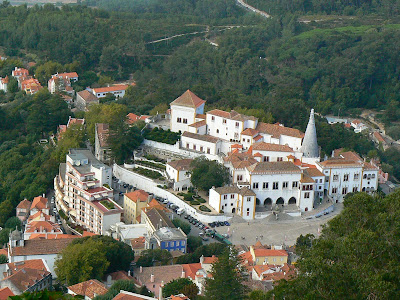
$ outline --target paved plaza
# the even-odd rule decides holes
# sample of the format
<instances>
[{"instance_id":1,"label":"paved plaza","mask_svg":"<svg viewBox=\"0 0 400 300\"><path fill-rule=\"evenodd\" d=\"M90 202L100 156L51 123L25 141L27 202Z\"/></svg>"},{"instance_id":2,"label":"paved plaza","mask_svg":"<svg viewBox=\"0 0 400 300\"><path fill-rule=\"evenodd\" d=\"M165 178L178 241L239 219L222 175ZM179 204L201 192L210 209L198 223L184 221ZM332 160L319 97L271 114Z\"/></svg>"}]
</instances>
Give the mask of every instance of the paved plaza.
<instances>
[{"instance_id":1,"label":"paved plaza","mask_svg":"<svg viewBox=\"0 0 400 300\"><path fill-rule=\"evenodd\" d=\"M316 218L306 219L303 217L292 217L284 213L278 213L278 220L272 215L264 219L256 220L248 222L239 217L235 217L230 220L231 226L227 227L216 227L217 232L223 234L228 233L232 236L228 239L234 244L244 244L248 246L254 245L258 239L264 244L273 245L279 245L283 244L291 246L295 244L297 238L300 234L304 235L310 233L318 237L319 233L318 230L323 228L321 226L341 212L343 205L341 204L335 204L335 209L333 213Z\"/></svg>"}]
</instances>

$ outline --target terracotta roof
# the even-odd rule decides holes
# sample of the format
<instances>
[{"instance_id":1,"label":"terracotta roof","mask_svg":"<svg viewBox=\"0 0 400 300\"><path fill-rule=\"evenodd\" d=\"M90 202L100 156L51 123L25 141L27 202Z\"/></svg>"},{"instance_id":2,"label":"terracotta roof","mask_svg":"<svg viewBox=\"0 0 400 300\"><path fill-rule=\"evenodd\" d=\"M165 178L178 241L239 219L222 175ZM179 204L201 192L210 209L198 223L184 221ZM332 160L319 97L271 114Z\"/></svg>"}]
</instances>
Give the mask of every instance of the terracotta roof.
<instances>
[{"instance_id":1,"label":"terracotta roof","mask_svg":"<svg viewBox=\"0 0 400 300\"><path fill-rule=\"evenodd\" d=\"M68 287L69 291L70 290L77 295L81 295L87 297L91 299L98 295L103 295L108 292L108 290L105 286L105 285L95 279L92 279L87 281L76 284Z\"/></svg>"},{"instance_id":2,"label":"terracotta roof","mask_svg":"<svg viewBox=\"0 0 400 300\"><path fill-rule=\"evenodd\" d=\"M183 295L182 296L178 295L171 295L170 298L170 300L185 300L189 299L187 296Z\"/></svg>"},{"instance_id":3,"label":"terracotta roof","mask_svg":"<svg viewBox=\"0 0 400 300\"><path fill-rule=\"evenodd\" d=\"M202 135L185 131L182 135L183 137L187 137L190 138L204 141L212 143L216 143L220 140L218 138L208 135Z\"/></svg>"},{"instance_id":4,"label":"terracotta roof","mask_svg":"<svg viewBox=\"0 0 400 300\"><path fill-rule=\"evenodd\" d=\"M32 202L28 201L30 200L25 199L23 200L18 204L17 208L21 209L25 209L29 210L32 204Z\"/></svg>"},{"instance_id":5,"label":"terracotta roof","mask_svg":"<svg viewBox=\"0 0 400 300\"><path fill-rule=\"evenodd\" d=\"M87 231L83 231L83 233L82 237L93 236L99 235L98 234Z\"/></svg>"},{"instance_id":6,"label":"terracotta roof","mask_svg":"<svg viewBox=\"0 0 400 300\"><path fill-rule=\"evenodd\" d=\"M18 256L35 255L58 254L68 246L74 239L70 238L71 239L51 239L41 240L37 239L25 241L24 246L21 246L12 248L11 256Z\"/></svg>"},{"instance_id":7,"label":"terracotta roof","mask_svg":"<svg viewBox=\"0 0 400 300\"><path fill-rule=\"evenodd\" d=\"M205 126L206 126L206 120L202 120L197 122L196 122L188 126L191 126L189 127L199 128Z\"/></svg>"},{"instance_id":8,"label":"terracotta roof","mask_svg":"<svg viewBox=\"0 0 400 300\"><path fill-rule=\"evenodd\" d=\"M35 269L37 270L48 271L43 259L33 259L31 260L21 261L7 264L8 268L11 270L12 274L24 268Z\"/></svg>"},{"instance_id":9,"label":"terracotta roof","mask_svg":"<svg viewBox=\"0 0 400 300\"><path fill-rule=\"evenodd\" d=\"M273 144L264 142L260 142L252 145L252 149L254 150L263 151L268 151L287 152L293 152L293 149L286 145Z\"/></svg>"},{"instance_id":10,"label":"terracotta roof","mask_svg":"<svg viewBox=\"0 0 400 300\"><path fill-rule=\"evenodd\" d=\"M118 294L112 299L115 300L147 300L151 299L158 300L155 298L149 297L134 293L123 291L121 290L119 294Z\"/></svg>"},{"instance_id":11,"label":"terracotta roof","mask_svg":"<svg viewBox=\"0 0 400 300\"><path fill-rule=\"evenodd\" d=\"M0 76L0 78L3 84L7 84L9 81L9 79L7 75L5 78L1 78Z\"/></svg>"},{"instance_id":12,"label":"terracotta roof","mask_svg":"<svg viewBox=\"0 0 400 300\"><path fill-rule=\"evenodd\" d=\"M57 75L60 77L66 77L71 78L78 77L78 74L75 72L70 72L68 73L61 73Z\"/></svg>"},{"instance_id":13,"label":"terracotta roof","mask_svg":"<svg viewBox=\"0 0 400 300\"><path fill-rule=\"evenodd\" d=\"M81 236L69 234L60 234L52 233L54 234L37 233L33 233L32 235L31 233L29 240L36 239L42 239L40 240L47 239L69 239L74 238L72 239L79 238Z\"/></svg>"},{"instance_id":14,"label":"terracotta roof","mask_svg":"<svg viewBox=\"0 0 400 300\"><path fill-rule=\"evenodd\" d=\"M16 272L10 276L3 279L3 283L5 281L10 281L16 288L22 292L26 291L28 288L36 284L37 282L50 275L51 273L47 271L35 269L27 268L23 268Z\"/></svg>"},{"instance_id":15,"label":"terracotta roof","mask_svg":"<svg viewBox=\"0 0 400 300\"><path fill-rule=\"evenodd\" d=\"M252 137L256 136L259 132L256 129L248 128L246 129L243 131L242 131L241 135L252 136Z\"/></svg>"},{"instance_id":16,"label":"terracotta roof","mask_svg":"<svg viewBox=\"0 0 400 300\"><path fill-rule=\"evenodd\" d=\"M244 253L240 255L239 254L239 258L245 263L249 264L249 265L253 264L253 260L252 255L250 251L248 251Z\"/></svg>"},{"instance_id":17,"label":"terracotta roof","mask_svg":"<svg viewBox=\"0 0 400 300\"><path fill-rule=\"evenodd\" d=\"M182 264L182 267L185 273L186 277L189 277L194 280L196 276L196 273L201 269L202 269L201 263L193 263L189 264Z\"/></svg>"},{"instance_id":18,"label":"terracotta roof","mask_svg":"<svg viewBox=\"0 0 400 300\"><path fill-rule=\"evenodd\" d=\"M148 198L149 198L149 194L142 190L135 190L134 192L130 192L125 194L126 197L136 203L139 199L140 202L147 202Z\"/></svg>"},{"instance_id":19,"label":"terracotta roof","mask_svg":"<svg viewBox=\"0 0 400 300\"><path fill-rule=\"evenodd\" d=\"M70 116L67 126L68 127L72 125L84 125L85 121L85 119L71 118Z\"/></svg>"},{"instance_id":20,"label":"terracotta roof","mask_svg":"<svg viewBox=\"0 0 400 300\"><path fill-rule=\"evenodd\" d=\"M121 84L119 85L115 85L108 87L97 88L93 88L93 91L96 93L109 93L124 90L125 90L130 86Z\"/></svg>"},{"instance_id":21,"label":"terracotta roof","mask_svg":"<svg viewBox=\"0 0 400 300\"><path fill-rule=\"evenodd\" d=\"M140 117L137 115L133 113L128 113L127 116L126 116L128 120L127 121L128 124L132 124L138 121Z\"/></svg>"},{"instance_id":22,"label":"terracotta roof","mask_svg":"<svg viewBox=\"0 0 400 300\"><path fill-rule=\"evenodd\" d=\"M315 181L309 176L305 174L304 173L300 181L302 183L315 183Z\"/></svg>"},{"instance_id":23,"label":"terracotta roof","mask_svg":"<svg viewBox=\"0 0 400 300\"><path fill-rule=\"evenodd\" d=\"M288 253L284 250L263 249L262 249L254 249L254 250L255 257L259 257L276 256L288 256Z\"/></svg>"},{"instance_id":24,"label":"terracotta roof","mask_svg":"<svg viewBox=\"0 0 400 300\"><path fill-rule=\"evenodd\" d=\"M46 214L41 211L38 211L38 212L34 214L29 216L28 221L28 223L32 221L37 221L43 218L45 221L49 221L51 220L51 216Z\"/></svg>"},{"instance_id":25,"label":"terracotta roof","mask_svg":"<svg viewBox=\"0 0 400 300\"><path fill-rule=\"evenodd\" d=\"M361 123L362 122L358 119L353 120L351 123L356 124L357 125Z\"/></svg>"},{"instance_id":26,"label":"terracotta roof","mask_svg":"<svg viewBox=\"0 0 400 300\"><path fill-rule=\"evenodd\" d=\"M107 140L109 135L109 124L103 123L96 123L97 135L99 140L100 146L101 147L108 147L108 144Z\"/></svg>"},{"instance_id":27,"label":"terracotta roof","mask_svg":"<svg viewBox=\"0 0 400 300\"><path fill-rule=\"evenodd\" d=\"M206 115L204 114L196 114L196 118L199 119L204 119L205 120L206 119Z\"/></svg>"},{"instance_id":28,"label":"terracotta roof","mask_svg":"<svg viewBox=\"0 0 400 300\"><path fill-rule=\"evenodd\" d=\"M218 259L218 256L217 258L214 254L212 257L204 257L203 260L203 264L211 264L215 263Z\"/></svg>"},{"instance_id":29,"label":"terracotta roof","mask_svg":"<svg viewBox=\"0 0 400 300\"><path fill-rule=\"evenodd\" d=\"M181 159L183 160L178 160L172 161L166 164L168 165L175 169L179 171L190 170L191 168L190 166L193 160L194 159Z\"/></svg>"},{"instance_id":30,"label":"terracotta roof","mask_svg":"<svg viewBox=\"0 0 400 300\"><path fill-rule=\"evenodd\" d=\"M0 289L0 300L5 300L10 296L14 296L14 293L7 287Z\"/></svg>"},{"instance_id":31,"label":"terracotta roof","mask_svg":"<svg viewBox=\"0 0 400 300\"><path fill-rule=\"evenodd\" d=\"M254 137L254 141L256 142L264 138L260 135L258 135Z\"/></svg>"},{"instance_id":32,"label":"terracotta roof","mask_svg":"<svg viewBox=\"0 0 400 300\"><path fill-rule=\"evenodd\" d=\"M306 173L311 177L324 177L325 175L317 169L315 168L308 168L303 171Z\"/></svg>"},{"instance_id":33,"label":"terracotta roof","mask_svg":"<svg viewBox=\"0 0 400 300\"><path fill-rule=\"evenodd\" d=\"M96 96L87 90L82 90L84 91L81 91L77 93L81 98L87 102L98 102L99 100Z\"/></svg>"},{"instance_id":34,"label":"terracotta roof","mask_svg":"<svg viewBox=\"0 0 400 300\"><path fill-rule=\"evenodd\" d=\"M203 100L189 90L188 90L172 102L171 101L170 105L175 105L189 107L196 108L200 106L206 102L207 101Z\"/></svg>"},{"instance_id":35,"label":"terracotta roof","mask_svg":"<svg viewBox=\"0 0 400 300\"><path fill-rule=\"evenodd\" d=\"M181 278L182 273L183 269L182 265L166 265L162 266L144 267L142 268L142 272L139 272L139 270L135 270L135 277L139 280L140 284L144 285L149 284L161 283L163 280L165 284L175 279ZM154 283L150 281L152 273L154 276Z\"/></svg>"},{"instance_id":36,"label":"terracotta roof","mask_svg":"<svg viewBox=\"0 0 400 300\"><path fill-rule=\"evenodd\" d=\"M206 113L208 114L224 118L238 121L242 121L251 120L256 121L257 119L256 117L244 115L233 110L230 111L232 112L227 112L222 110L216 109L215 109L208 112Z\"/></svg>"},{"instance_id":37,"label":"terracotta roof","mask_svg":"<svg viewBox=\"0 0 400 300\"><path fill-rule=\"evenodd\" d=\"M29 90L31 91L28 91L32 94L36 93L38 91L43 88L38 80L34 78L29 78L31 79L27 79L21 82L21 89L26 91Z\"/></svg>"},{"instance_id":38,"label":"terracotta roof","mask_svg":"<svg viewBox=\"0 0 400 300\"><path fill-rule=\"evenodd\" d=\"M132 239L131 242L131 247L133 250L136 249L144 249L145 247L145 237L140 237L138 238Z\"/></svg>"},{"instance_id":39,"label":"terracotta roof","mask_svg":"<svg viewBox=\"0 0 400 300\"><path fill-rule=\"evenodd\" d=\"M260 133L263 133L271 135L275 138L279 138L282 135L290 136L298 138L302 138L304 137L304 133L296 129L290 128L275 124L271 124L259 122L256 128Z\"/></svg>"},{"instance_id":40,"label":"terracotta roof","mask_svg":"<svg viewBox=\"0 0 400 300\"><path fill-rule=\"evenodd\" d=\"M360 167L363 165L359 162L357 162L352 160L348 160L341 158L332 158L325 161L317 163L324 167L328 168L333 167L331 168L340 167Z\"/></svg>"},{"instance_id":41,"label":"terracotta roof","mask_svg":"<svg viewBox=\"0 0 400 300\"><path fill-rule=\"evenodd\" d=\"M357 161L362 162L363 160L358 154L352 151L344 151L342 147L341 149L337 149L333 151L334 157L339 158L343 158L347 160Z\"/></svg>"},{"instance_id":42,"label":"terracotta roof","mask_svg":"<svg viewBox=\"0 0 400 300\"><path fill-rule=\"evenodd\" d=\"M379 142L386 143L386 142L383 137L379 132L375 131L373 134L374 136L378 141Z\"/></svg>"},{"instance_id":43,"label":"terracotta roof","mask_svg":"<svg viewBox=\"0 0 400 300\"><path fill-rule=\"evenodd\" d=\"M111 279L115 281L120 280L132 280L133 278L131 275L130 277L126 271L120 271L122 270L107 274L106 277L111 276Z\"/></svg>"},{"instance_id":44,"label":"terracotta roof","mask_svg":"<svg viewBox=\"0 0 400 300\"><path fill-rule=\"evenodd\" d=\"M161 210L157 208L153 207L154 208L144 208L144 211L147 216L147 217L154 227L155 228L168 227L175 228L175 227L172 222L167 216L164 211ZM161 219L161 223L160 225L160 221Z\"/></svg>"},{"instance_id":45,"label":"terracotta roof","mask_svg":"<svg viewBox=\"0 0 400 300\"><path fill-rule=\"evenodd\" d=\"M231 144L231 149L241 149L244 147L240 144L233 144L232 146Z\"/></svg>"},{"instance_id":46,"label":"terracotta roof","mask_svg":"<svg viewBox=\"0 0 400 300\"><path fill-rule=\"evenodd\" d=\"M48 199L40 196L34 198L31 206L31 210L35 208L39 210L41 210L47 208L48 203Z\"/></svg>"},{"instance_id":47,"label":"terracotta roof","mask_svg":"<svg viewBox=\"0 0 400 300\"><path fill-rule=\"evenodd\" d=\"M2 249L0 249L0 255L6 255L4 256L8 257L8 250L4 248Z\"/></svg>"},{"instance_id":48,"label":"terracotta roof","mask_svg":"<svg viewBox=\"0 0 400 300\"><path fill-rule=\"evenodd\" d=\"M252 173L257 173L261 174L266 173L301 173L301 172L300 168L295 165L291 162L279 161L281 162L259 162L252 165L246 168Z\"/></svg>"},{"instance_id":49,"label":"terracotta roof","mask_svg":"<svg viewBox=\"0 0 400 300\"><path fill-rule=\"evenodd\" d=\"M41 233L45 232L50 233L57 233L55 232L63 233L59 225L49 221L33 221L29 223L28 223L25 229L25 232L28 233L32 233L37 232Z\"/></svg>"}]
</instances>

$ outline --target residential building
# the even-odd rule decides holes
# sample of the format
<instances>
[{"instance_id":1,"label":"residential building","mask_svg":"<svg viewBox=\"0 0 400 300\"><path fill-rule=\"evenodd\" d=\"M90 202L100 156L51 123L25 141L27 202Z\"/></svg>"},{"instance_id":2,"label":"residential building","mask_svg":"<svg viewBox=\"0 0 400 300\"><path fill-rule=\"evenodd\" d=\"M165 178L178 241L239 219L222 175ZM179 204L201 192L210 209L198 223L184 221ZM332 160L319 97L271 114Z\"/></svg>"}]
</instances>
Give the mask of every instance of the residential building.
<instances>
[{"instance_id":1,"label":"residential building","mask_svg":"<svg viewBox=\"0 0 400 300\"><path fill-rule=\"evenodd\" d=\"M241 188L241 189L236 186L227 186L225 187L213 188L209 190L209 205L214 208L218 212L237 214L247 220L254 219L255 213L256 199L256 195L253 191L246 187Z\"/></svg>"},{"instance_id":2,"label":"residential building","mask_svg":"<svg viewBox=\"0 0 400 300\"><path fill-rule=\"evenodd\" d=\"M91 300L97 296L100 296L105 294L109 291L108 290L105 285L96 279L90 279L90 280L82 282L79 283L71 286L68 286L67 289L68 294L75 296L83 296L85 300Z\"/></svg>"},{"instance_id":3,"label":"residential building","mask_svg":"<svg viewBox=\"0 0 400 300\"><path fill-rule=\"evenodd\" d=\"M99 104L99 99L93 94L89 91L88 90L84 90L79 92L78 91L76 98L75 105L77 109L77 110L84 111L88 111L90 105L95 104Z\"/></svg>"},{"instance_id":4,"label":"residential building","mask_svg":"<svg viewBox=\"0 0 400 300\"><path fill-rule=\"evenodd\" d=\"M113 238L125 243L129 245L131 244L131 240L138 238L147 234L147 226L144 224L126 224L123 222L119 222L115 224L110 226L110 230L106 232L106 234L112 236Z\"/></svg>"},{"instance_id":5,"label":"residential building","mask_svg":"<svg viewBox=\"0 0 400 300\"><path fill-rule=\"evenodd\" d=\"M342 202L345 196L349 193L361 192L374 193L378 187L378 176L379 168L364 160L354 152L344 152L334 151L334 157L324 161L317 163L317 168L325 175L325 189L328 196L336 202Z\"/></svg>"},{"instance_id":6,"label":"residential building","mask_svg":"<svg viewBox=\"0 0 400 300\"><path fill-rule=\"evenodd\" d=\"M20 219L22 223L25 222L30 214L30 208L32 204L32 202L26 199L24 199L17 205L16 210L16 216Z\"/></svg>"},{"instance_id":7,"label":"residential building","mask_svg":"<svg viewBox=\"0 0 400 300\"><path fill-rule=\"evenodd\" d=\"M189 131L189 125L197 122L196 117L197 114L204 114L204 109L205 101L201 99L189 90L186 91L186 92L176 99L170 104L171 108L171 131L176 132L182 132Z\"/></svg>"},{"instance_id":8,"label":"residential building","mask_svg":"<svg viewBox=\"0 0 400 300\"><path fill-rule=\"evenodd\" d=\"M172 161L166 164L166 172L168 176L168 177L173 183L173 189L176 191L182 191L186 190L190 187L192 186L190 179L190 175L188 172L192 169L191 167L192 159L181 159L183 160L178 160Z\"/></svg>"},{"instance_id":9,"label":"residential building","mask_svg":"<svg viewBox=\"0 0 400 300\"><path fill-rule=\"evenodd\" d=\"M50 206L47 198L44 197L44 193L43 196L38 196L33 199L30 209L30 215L34 215L39 212L42 212L48 215L50 214Z\"/></svg>"},{"instance_id":10,"label":"residential building","mask_svg":"<svg viewBox=\"0 0 400 300\"><path fill-rule=\"evenodd\" d=\"M127 124L132 125L136 123L138 121L144 121L145 123L149 123L151 119L151 116L147 115L142 115L140 116L133 113L128 113L126 117L127 117Z\"/></svg>"},{"instance_id":11,"label":"residential building","mask_svg":"<svg viewBox=\"0 0 400 300\"><path fill-rule=\"evenodd\" d=\"M94 88L93 87L92 92L98 99L103 98L107 96L107 94L111 94L116 97L119 98L120 98L124 97L126 90L129 86L130 85L121 84L117 84L119 85L113 85L108 87Z\"/></svg>"},{"instance_id":12,"label":"residential building","mask_svg":"<svg viewBox=\"0 0 400 300\"><path fill-rule=\"evenodd\" d=\"M295 277L297 273L295 267L286 263L282 265L271 264L261 265L257 265L253 267L251 275L253 280L268 281L278 281L282 279L289 280Z\"/></svg>"},{"instance_id":13,"label":"residential building","mask_svg":"<svg viewBox=\"0 0 400 300\"><path fill-rule=\"evenodd\" d=\"M199 153L212 155L215 156L222 152L222 141L217 138L210 135L205 135L194 133L185 130L181 136L181 147L186 150L188 150Z\"/></svg>"},{"instance_id":14,"label":"residential building","mask_svg":"<svg viewBox=\"0 0 400 300\"><path fill-rule=\"evenodd\" d=\"M126 193L124 195L123 205L124 209L124 222L127 224L135 224L140 223L137 219L141 214L141 210L148 205L152 198L149 194L142 190L137 190L132 192Z\"/></svg>"},{"instance_id":15,"label":"residential building","mask_svg":"<svg viewBox=\"0 0 400 300\"><path fill-rule=\"evenodd\" d=\"M8 90L8 87L9 79L7 75L5 78L1 78L0 76L0 90L4 91L6 94Z\"/></svg>"},{"instance_id":16,"label":"residential building","mask_svg":"<svg viewBox=\"0 0 400 300\"><path fill-rule=\"evenodd\" d=\"M9 288L14 295L19 295L25 292L33 292L52 288L52 275L48 266L45 260L41 259L35 259L18 262L15 262L6 264L5 276L0 282L0 288Z\"/></svg>"},{"instance_id":17,"label":"residential building","mask_svg":"<svg viewBox=\"0 0 400 300\"><path fill-rule=\"evenodd\" d=\"M135 256L136 257L140 257L143 251L146 250L145 243L145 237L144 236L134 239L131 240L131 247L134 252Z\"/></svg>"},{"instance_id":18,"label":"residential building","mask_svg":"<svg viewBox=\"0 0 400 300\"><path fill-rule=\"evenodd\" d=\"M54 278L56 275L54 271L54 264L57 257L75 238L79 238L77 235L73 238L51 239L32 239L24 241L23 237L21 232L14 230L10 235L10 240L8 244L8 257L10 263L15 263L22 262L33 259L43 259L46 263L49 271L52 275Z\"/></svg>"},{"instance_id":19,"label":"residential building","mask_svg":"<svg viewBox=\"0 0 400 300\"><path fill-rule=\"evenodd\" d=\"M69 94L74 95L74 91L71 85L71 82L75 82L78 81L78 76L76 72L71 72L73 73L59 73L52 75L48 82L48 89L51 94L53 94L57 92L65 92Z\"/></svg>"},{"instance_id":20,"label":"residential building","mask_svg":"<svg viewBox=\"0 0 400 300\"><path fill-rule=\"evenodd\" d=\"M286 250L280 249L282 247L273 247L269 248L263 245L259 241L254 245L250 246L250 250L241 255L240 255L243 260L245 264L256 266L257 265L278 265L282 266L288 263L288 254Z\"/></svg>"},{"instance_id":21,"label":"residential building","mask_svg":"<svg viewBox=\"0 0 400 300\"><path fill-rule=\"evenodd\" d=\"M72 127L74 126L78 127L75 129L82 130L83 128L84 125L85 127L85 119L71 118L73 117L69 116L69 119L66 125L59 125L57 131L57 140L59 140L61 139L63 134L67 131L67 129Z\"/></svg>"},{"instance_id":22,"label":"residential building","mask_svg":"<svg viewBox=\"0 0 400 300\"><path fill-rule=\"evenodd\" d=\"M146 225L148 229L149 233L149 235L153 234L155 231L163 227L175 227L166 212L161 209L157 207L146 207L142 209L141 216L141 223Z\"/></svg>"},{"instance_id":23,"label":"residential building","mask_svg":"<svg viewBox=\"0 0 400 300\"><path fill-rule=\"evenodd\" d=\"M36 93L41 89L43 88L38 80L34 78L30 78L22 81L21 80L20 86L21 90L25 91L25 93L30 94L32 95Z\"/></svg>"},{"instance_id":24,"label":"residential building","mask_svg":"<svg viewBox=\"0 0 400 300\"><path fill-rule=\"evenodd\" d=\"M11 288L6 287L5 288L1 288L0 291L0 300L6 300L11 296L15 296L15 294L9 289Z\"/></svg>"},{"instance_id":25,"label":"residential building","mask_svg":"<svg viewBox=\"0 0 400 300\"><path fill-rule=\"evenodd\" d=\"M70 149L65 165L60 165L60 176L57 176L55 181L56 199L57 208L62 209L70 218L72 222L83 227L84 229L97 234L103 234L110 229L110 226L120 222L123 210L117 203L112 200L113 196L113 191L110 187L112 178L112 168L106 165L97 160L89 150L85 149ZM63 180L59 179L64 176Z\"/></svg>"},{"instance_id":26,"label":"residential building","mask_svg":"<svg viewBox=\"0 0 400 300\"><path fill-rule=\"evenodd\" d=\"M29 75L29 71L27 69L15 67L15 68L12 72L12 76L17 79L19 79L21 77L28 77Z\"/></svg>"},{"instance_id":27,"label":"residential building","mask_svg":"<svg viewBox=\"0 0 400 300\"><path fill-rule=\"evenodd\" d=\"M110 163L111 161L111 151L110 147L108 143L109 131L109 124L103 123L96 123L95 126L95 155L98 160L105 163Z\"/></svg>"},{"instance_id":28,"label":"residential building","mask_svg":"<svg viewBox=\"0 0 400 300\"><path fill-rule=\"evenodd\" d=\"M356 133L359 133L368 128L368 126L366 125L358 119L356 119L350 122L352 128L353 126L355 134Z\"/></svg>"}]
</instances>

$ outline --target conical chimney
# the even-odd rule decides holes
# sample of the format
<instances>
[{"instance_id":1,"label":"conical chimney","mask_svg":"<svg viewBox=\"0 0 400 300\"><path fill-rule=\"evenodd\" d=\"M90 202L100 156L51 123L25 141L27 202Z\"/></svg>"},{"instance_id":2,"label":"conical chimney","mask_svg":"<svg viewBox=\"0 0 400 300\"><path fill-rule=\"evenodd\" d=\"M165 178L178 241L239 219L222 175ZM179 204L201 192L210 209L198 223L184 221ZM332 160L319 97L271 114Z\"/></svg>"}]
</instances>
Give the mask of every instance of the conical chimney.
<instances>
[{"instance_id":1,"label":"conical chimney","mask_svg":"<svg viewBox=\"0 0 400 300\"><path fill-rule=\"evenodd\" d=\"M306 130L302 145L300 150L303 154L304 157L311 158L318 158L319 156L319 149L317 141L317 136L314 117L314 109L311 109L309 121Z\"/></svg>"}]
</instances>

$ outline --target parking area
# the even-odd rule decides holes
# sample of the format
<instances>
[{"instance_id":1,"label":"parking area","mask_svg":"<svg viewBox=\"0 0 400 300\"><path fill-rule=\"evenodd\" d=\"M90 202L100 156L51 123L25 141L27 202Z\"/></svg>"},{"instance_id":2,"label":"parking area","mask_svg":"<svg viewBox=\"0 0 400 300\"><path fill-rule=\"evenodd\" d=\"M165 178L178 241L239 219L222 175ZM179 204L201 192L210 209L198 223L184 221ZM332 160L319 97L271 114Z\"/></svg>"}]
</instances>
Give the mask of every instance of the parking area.
<instances>
[{"instance_id":1,"label":"parking area","mask_svg":"<svg viewBox=\"0 0 400 300\"><path fill-rule=\"evenodd\" d=\"M50 210L50 215L53 215L55 219L55 223L58 223L63 231L64 233L68 233L63 223L58 211L56 207L55 200L54 190L50 190L46 196L47 200L48 198L48 203Z\"/></svg>"}]
</instances>

